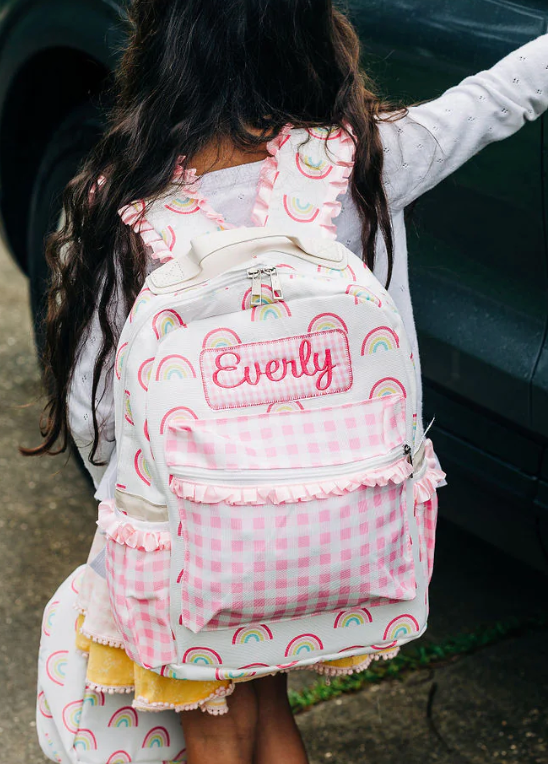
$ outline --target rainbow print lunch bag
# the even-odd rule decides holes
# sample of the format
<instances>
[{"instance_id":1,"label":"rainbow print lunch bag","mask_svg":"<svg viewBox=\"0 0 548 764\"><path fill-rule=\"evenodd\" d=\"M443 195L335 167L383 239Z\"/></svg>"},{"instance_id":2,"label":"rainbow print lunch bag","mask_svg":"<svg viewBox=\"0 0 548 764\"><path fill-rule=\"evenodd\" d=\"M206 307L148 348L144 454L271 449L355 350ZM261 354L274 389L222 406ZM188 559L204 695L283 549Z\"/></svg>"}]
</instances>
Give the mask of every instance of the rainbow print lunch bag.
<instances>
[{"instance_id":1,"label":"rainbow print lunch bag","mask_svg":"<svg viewBox=\"0 0 548 764\"><path fill-rule=\"evenodd\" d=\"M421 635L426 626L435 518L433 514L435 487L443 478L417 416L416 371L402 320L389 294L359 258L334 239L337 198L345 190L352 163L351 140L315 130L304 143L301 131L287 131L279 137L262 171L254 217L257 227L234 229L212 210L189 178L188 196L169 195L150 206L137 202L121 211L123 219L141 234L155 256L169 261L149 275L121 334L115 365L116 431L118 465L116 498L101 505L99 523L107 538L106 566L111 604L129 656L144 667L178 678L204 680L249 677L359 654L384 654Z\"/></svg>"}]
</instances>

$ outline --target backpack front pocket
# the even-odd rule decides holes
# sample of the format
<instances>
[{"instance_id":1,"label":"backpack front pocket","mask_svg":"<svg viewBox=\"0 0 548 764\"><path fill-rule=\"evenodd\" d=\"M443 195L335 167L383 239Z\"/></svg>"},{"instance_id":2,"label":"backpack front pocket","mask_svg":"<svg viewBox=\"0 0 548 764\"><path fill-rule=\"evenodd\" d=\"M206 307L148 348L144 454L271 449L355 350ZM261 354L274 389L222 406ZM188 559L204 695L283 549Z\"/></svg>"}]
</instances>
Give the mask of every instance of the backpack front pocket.
<instances>
[{"instance_id":1,"label":"backpack front pocket","mask_svg":"<svg viewBox=\"0 0 548 764\"><path fill-rule=\"evenodd\" d=\"M386 397L331 407L216 419L179 421L171 424L166 446L171 488L176 497L180 519L179 534L185 547L184 568L180 571L181 599L180 623L193 631L233 627L241 624L298 617L359 605L374 597L408 601L415 597L415 580L407 516L407 480L412 470L405 441L405 399L397 394Z\"/></svg>"}]
</instances>

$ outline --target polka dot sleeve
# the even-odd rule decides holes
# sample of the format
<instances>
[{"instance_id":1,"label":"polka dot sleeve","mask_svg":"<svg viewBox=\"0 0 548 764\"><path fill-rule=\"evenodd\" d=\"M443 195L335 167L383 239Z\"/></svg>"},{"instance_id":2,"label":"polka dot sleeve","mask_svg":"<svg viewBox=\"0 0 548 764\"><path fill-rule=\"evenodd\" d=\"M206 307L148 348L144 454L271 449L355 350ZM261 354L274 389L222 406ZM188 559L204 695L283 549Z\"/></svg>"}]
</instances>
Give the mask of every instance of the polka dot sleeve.
<instances>
[{"instance_id":1,"label":"polka dot sleeve","mask_svg":"<svg viewBox=\"0 0 548 764\"><path fill-rule=\"evenodd\" d=\"M548 107L548 35L543 35L511 53L490 69L468 77L435 100L410 108L408 117L395 122L383 122L380 126L385 155L385 184L390 203L395 210L405 207L457 169L488 144L509 137L520 129L526 122L536 120Z\"/></svg>"}]
</instances>

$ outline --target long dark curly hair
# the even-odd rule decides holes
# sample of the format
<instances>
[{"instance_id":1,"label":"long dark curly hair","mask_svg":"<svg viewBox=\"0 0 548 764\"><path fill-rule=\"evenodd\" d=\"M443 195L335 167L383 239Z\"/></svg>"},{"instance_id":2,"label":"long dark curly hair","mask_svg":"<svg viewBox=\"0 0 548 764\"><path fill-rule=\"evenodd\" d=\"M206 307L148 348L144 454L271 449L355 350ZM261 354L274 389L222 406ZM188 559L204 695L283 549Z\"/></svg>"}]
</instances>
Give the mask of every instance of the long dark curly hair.
<instances>
[{"instance_id":1,"label":"long dark curly hair","mask_svg":"<svg viewBox=\"0 0 548 764\"><path fill-rule=\"evenodd\" d=\"M289 123L298 128L327 127L350 127L356 148L351 190L363 223L362 241L365 262L373 266L378 234L383 237L387 249L389 279L392 270L393 244L389 211L382 180L383 152L378 126L380 119L395 119L402 115L373 92L368 78L360 68L360 47L357 34L345 15L334 8L332 0L134 0L130 3L128 44L115 74L113 106L105 135L67 188L64 198L65 227L50 237L45 251L51 274L46 323L44 364L48 399L41 422L42 444L35 449L20 449L27 455L63 452L70 440L67 399L79 351L96 310L104 337L94 370L93 399L94 412L103 369L111 369L118 335L111 319L113 304L122 300L126 316L146 276L147 252L139 237L119 220L118 209L136 199L153 200L166 190L182 157L184 169L189 169L197 153L226 141L239 149L256 151ZM100 434L97 418L94 413L94 441L89 460L95 463Z\"/></svg>"}]
</instances>

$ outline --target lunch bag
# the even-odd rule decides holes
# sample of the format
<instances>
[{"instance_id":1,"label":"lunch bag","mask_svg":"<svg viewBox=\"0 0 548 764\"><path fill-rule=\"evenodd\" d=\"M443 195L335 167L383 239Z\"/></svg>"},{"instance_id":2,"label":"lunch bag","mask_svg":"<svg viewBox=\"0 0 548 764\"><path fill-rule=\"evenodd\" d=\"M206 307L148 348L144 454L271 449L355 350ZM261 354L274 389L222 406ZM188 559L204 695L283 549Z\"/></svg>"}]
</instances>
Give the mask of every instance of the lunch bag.
<instances>
[{"instance_id":1,"label":"lunch bag","mask_svg":"<svg viewBox=\"0 0 548 764\"><path fill-rule=\"evenodd\" d=\"M186 761L186 750L179 714L170 710L155 713L143 712L133 708L127 694L110 693L89 689L86 685L87 659L77 651L75 639L78 613L75 608L85 566L81 566L66 579L53 596L44 611L39 655L36 724L39 741L45 757L59 764L124 764L131 761L140 764L175 764Z\"/></svg>"},{"instance_id":2,"label":"lunch bag","mask_svg":"<svg viewBox=\"0 0 548 764\"><path fill-rule=\"evenodd\" d=\"M400 314L389 294L359 258L335 240L334 220L352 168L353 143L344 131L286 131L269 148L272 157L264 163L254 215L255 227L234 229L212 210L192 175L151 206L139 201L121 210L122 219L141 235L155 257L169 261L150 274L127 319L117 350L115 369L116 433L118 467L116 497L100 505L99 525L107 536L106 570L112 607L129 656L143 666L176 678L203 680L252 677L358 654L385 654L421 635L426 626L435 516L434 491L442 476L420 421L413 356Z\"/></svg>"}]
</instances>

